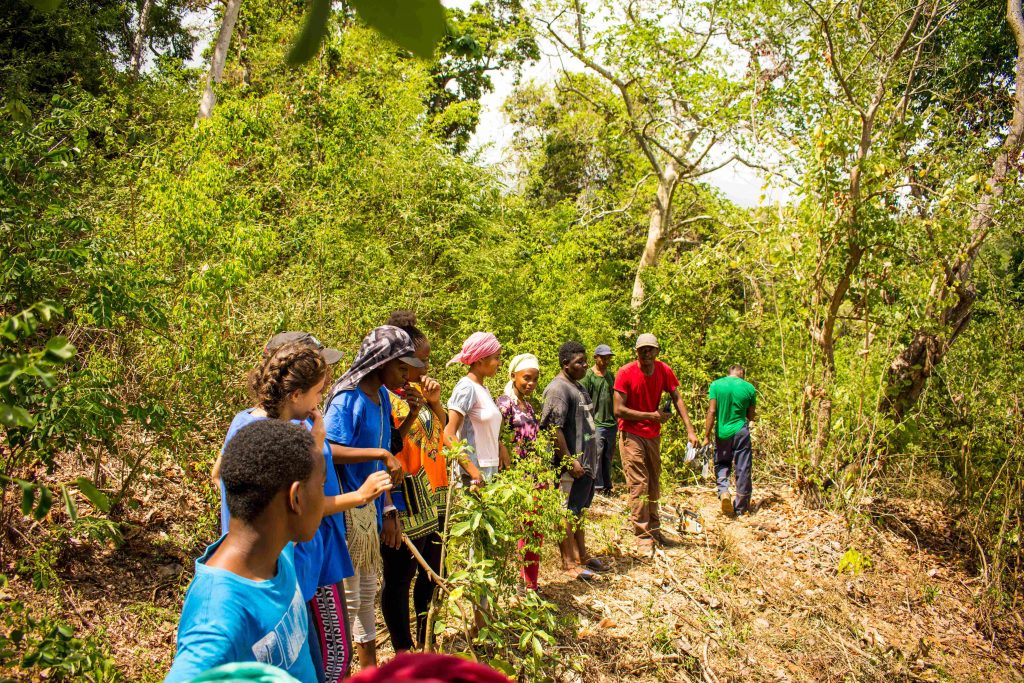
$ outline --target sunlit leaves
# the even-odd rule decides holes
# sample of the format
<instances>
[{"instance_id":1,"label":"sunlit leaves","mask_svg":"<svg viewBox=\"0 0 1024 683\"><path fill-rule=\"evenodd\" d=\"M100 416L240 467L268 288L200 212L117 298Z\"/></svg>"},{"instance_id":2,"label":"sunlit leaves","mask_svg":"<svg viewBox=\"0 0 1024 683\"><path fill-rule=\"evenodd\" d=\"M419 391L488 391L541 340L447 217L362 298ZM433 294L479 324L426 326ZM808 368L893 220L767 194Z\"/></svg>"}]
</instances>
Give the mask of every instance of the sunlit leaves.
<instances>
[{"instance_id":1,"label":"sunlit leaves","mask_svg":"<svg viewBox=\"0 0 1024 683\"><path fill-rule=\"evenodd\" d=\"M351 0L362 20L401 47L424 59L430 59L446 30L445 11L439 0ZM309 61L318 51L327 33L331 10L331 0L312 0L304 25L287 58L288 64L297 65Z\"/></svg>"}]
</instances>

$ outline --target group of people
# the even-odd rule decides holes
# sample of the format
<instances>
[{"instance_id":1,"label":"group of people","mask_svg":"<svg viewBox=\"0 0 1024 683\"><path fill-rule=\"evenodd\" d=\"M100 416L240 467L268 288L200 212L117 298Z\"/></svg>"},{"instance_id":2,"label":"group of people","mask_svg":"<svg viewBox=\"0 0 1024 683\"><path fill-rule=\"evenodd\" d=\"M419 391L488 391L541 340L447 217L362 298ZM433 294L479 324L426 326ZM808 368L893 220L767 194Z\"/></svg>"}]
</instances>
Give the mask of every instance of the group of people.
<instances>
[{"instance_id":1,"label":"group of people","mask_svg":"<svg viewBox=\"0 0 1024 683\"><path fill-rule=\"evenodd\" d=\"M212 475L220 486L222 535L196 562L179 624L176 656L166 682L189 681L215 667L238 662L255 662L279 668L304 683L334 683L347 677L353 657L363 670L376 666L376 611L377 598L396 655L424 647L427 612L435 590L432 575L442 575L441 552L450 475L466 488L482 487L515 460L549 453L556 480L537 485L559 487L569 513L559 546L563 572L586 581L609 567L587 550L583 518L598 491L612 494L612 459L617 443L630 503L631 524L641 549L668 542L659 525L660 429L678 410L692 444L698 440L671 367L656 359L660 350L655 335L641 334L635 345L636 359L613 373L611 347L598 345L591 363L584 345L572 340L558 347L558 373L546 384L539 407L533 401L542 370L538 356L524 352L510 360L505 391L495 400L485 385L501 368L501 344L492 333L472 333L448 364L461 364L467 370L443 403L440 384L429 375L431 343L410 311L395 311L385 324L368 333L348 369L332 382L332 368L343 356L304 331L277 334L265 345L262 361L249 378L254 405L234 416ZM736 365L727 377L712 384L705 440L716 437L716 467L723 512L743 514L750 498L750 436L755 392ZM520 544L524 589L538 589L540 557L525 539ZM735 502L729 495L729 474L734 465L738 482ZM537 448L542 434L550 434L552 449ZM450 467L445 452L459 454ZM672 404L658 405L666 393Z\"/></svg>"}]
</instances>

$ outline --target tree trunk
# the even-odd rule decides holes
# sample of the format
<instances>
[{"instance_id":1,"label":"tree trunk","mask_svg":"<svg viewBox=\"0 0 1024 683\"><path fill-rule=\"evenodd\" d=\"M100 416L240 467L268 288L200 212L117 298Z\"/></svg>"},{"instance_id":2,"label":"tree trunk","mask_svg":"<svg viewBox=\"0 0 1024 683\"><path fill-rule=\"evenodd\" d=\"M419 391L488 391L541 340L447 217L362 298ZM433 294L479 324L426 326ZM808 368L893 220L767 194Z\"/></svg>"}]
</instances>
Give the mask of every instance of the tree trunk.
<instances>
[{"instance_id":1,"label":"tree trunk","mask_svg":"<svg viewBox=\"0 0 1024 683\"><path fill-rule=\"evenodd\" d=\"M915 405L931 375L969 322L977 295L971 279L975 261L993 225L995 205L1004 192L1007 176L1019 161L1024 143L1024 17L1021 0L1007 0L1007 19L1015 39L1017 50L1013 96L1014 108L1007 135L995 160L985 190L973 209L969 227L969 241L958 251L959 255L945 266L945 275L934 302L927 307L925 319L939 322L939 326L918 329L910 342L889 365L884 407L897 419L903 419Z\"/></svg>"},{"instance_id":2,"label":"tree trunk","mask_svg":"<svg viewBox=\"0 0 1024 683\"><path fill-rule=\"evenodd\" d=\"M651 209L647 242L637 267L631 299L631 308L635 313L642 304L645 297L645 289L642 276L646 269L656 264L667 241L671 220L672 204L679 177L677 164L673 159L665 168L660 176L654 205Z\"/></svg>"},{"instance_id":3,"label":"tree trunk","mask_svg":"<svg viewBox=\"0 0 1024 683\"><path fill-rule=\"evenodd\" d=\"M210 118L216 101L213 85L221 82L225 63L233 31L239 12L241 0L226 0L225 11L214 49L204 91L200 101L197 117L197 126L199 121Z\"/></svg>"},{"instance_id":4,"label":"tree trunk","mask_svg":"<svg viewBox=\"0 0 1024 683\"><path fill-rule=\"evenodd\" d=\"M130 68L134 78L138 78L141 71L143 59L145 40L149 24L149 19L154 0L144 0L139 16L138 25L134 41Z\"/></svg>"}]
</instances>

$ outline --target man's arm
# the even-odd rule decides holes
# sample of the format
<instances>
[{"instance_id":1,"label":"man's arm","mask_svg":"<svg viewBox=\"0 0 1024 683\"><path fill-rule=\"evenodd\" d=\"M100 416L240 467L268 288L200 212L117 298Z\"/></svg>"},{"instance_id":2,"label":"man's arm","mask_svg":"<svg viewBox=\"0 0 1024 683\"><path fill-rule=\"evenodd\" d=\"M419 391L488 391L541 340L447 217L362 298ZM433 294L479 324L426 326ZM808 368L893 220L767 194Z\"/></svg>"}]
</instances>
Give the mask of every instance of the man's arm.
<instances>
[{"instance_id":1,"label":"man's arm","mask_svg":"<svg viewBox=\"0 0 1024 683\"><path fill-rule=\"evenodd\" d=\"M717 399L710 399L709 406L706 417L704 443L710 443L714 432L715 421L717 412Z\"/></svg>"},{"instance_id":2,"label":"man's arm","mask_svg":"<svg viewBox=\"0 0 1024 683\"><path fill-rule=\"evenodd\" d=\"M686 405L677 387L669 392L672 399L684 422L688 436L688 441L692 444L696 444L697 440L696 433L690 419Z\"/></svg>"},{"instance_id":3,"label":"man's arm","mask_svg":"<svg viewBox=\"0 0 1024 683\"><path fill-rule=\"evenodd\" d=\"M661 413L655 412L648 412L636 410L626 407L625 402L625 395L616 389L613 393L613 412L615 417L628 421L661 420Z\"/></svg>"},{"instance_id":4,"label":"man's arm","mask_svg":"<svg viewBox=\"0 0 1024 683\"><path fill-rule=\"evenodd\" d=\"M573 458L570 464L566 462L570 456L567 442L564 433L560 427L554 428L554 448L561 464L574 478L578 478L585 473L582 466L577 458Z\"/></svg>"},{"instance_id":5,"label":"man's arm","mask_svg":"<svg viewBox=\"0 0 1024 683\"><path fill-rule=\"evenodd\" d=\"M756 405L752 404L747 408L747 418L748 422L756 420Z\"/></svg>"}]
</instances>

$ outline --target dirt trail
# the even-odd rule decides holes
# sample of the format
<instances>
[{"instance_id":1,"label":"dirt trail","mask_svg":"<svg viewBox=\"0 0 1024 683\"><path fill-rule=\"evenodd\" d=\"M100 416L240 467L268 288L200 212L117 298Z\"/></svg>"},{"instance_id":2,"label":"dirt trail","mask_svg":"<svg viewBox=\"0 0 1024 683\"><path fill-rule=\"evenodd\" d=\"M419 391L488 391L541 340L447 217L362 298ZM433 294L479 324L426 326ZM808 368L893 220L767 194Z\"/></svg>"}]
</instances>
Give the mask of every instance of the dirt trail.
<instances>
[{"instance_id":1,"label":"dirt trail","mask_svg":"<svg viewBox=\"0 0 1024 683\"><path fill-rule=\"evenodd\" d=\"M841 517L831 512L805 509L786 488L755 491L756 514L738 521L721 518L714 492L706 487L681 487L667 499L668 523L675 521L674 506L701 512L707 528L702 536L683 536L681 544L642 558L623 532L624 499L603 499L595 505L592 549L612 557L615 570L589 586L552 572L546 574L545 596L567 609L580 610L579 633L563 642L567 656L584 658L584 681L895 681L1020 681L1024 652L1019 629L1011 642L990 642L977 623L975 605L981 587L943 549L926 547L913 529L932 532L928 540L942 539L942 532L930 524L945 519L939 508L907 503L898 516L889 511L881 513L897 520L894 530L871 528L852 535ZM856 574L836 570L851 545L861 553L861 571Z\"/></svg>"}]
</instances>

